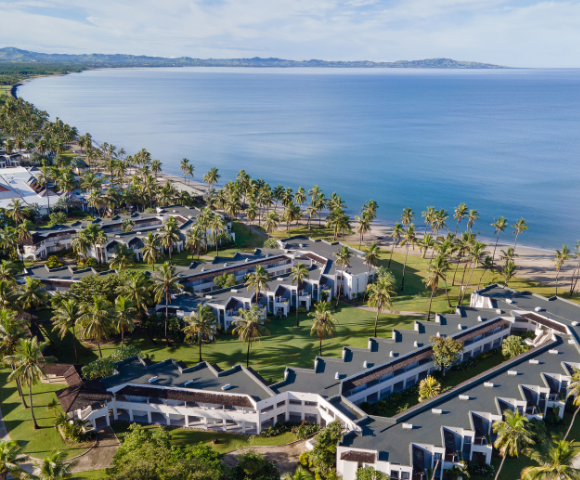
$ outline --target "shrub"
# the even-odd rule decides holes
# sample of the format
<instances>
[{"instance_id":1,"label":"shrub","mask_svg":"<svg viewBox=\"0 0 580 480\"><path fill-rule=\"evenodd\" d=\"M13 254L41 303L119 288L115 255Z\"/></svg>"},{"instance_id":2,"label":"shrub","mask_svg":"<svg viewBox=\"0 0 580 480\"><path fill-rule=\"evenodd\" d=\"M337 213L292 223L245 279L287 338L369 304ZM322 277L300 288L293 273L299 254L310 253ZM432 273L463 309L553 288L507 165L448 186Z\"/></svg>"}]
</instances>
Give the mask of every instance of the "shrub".
<instances>
[{"instance_id":1,"label":"shrub","mask_svg":"<svg viewBox=\"0 0 580 480\"><path fill-rule=\"evenodd\" d=\"M238 456L239 463L235 468L234 478L238 480L279 480L280 476L279 470L274 463L266 459L260 454L254 451L250 451L242 455Z\"/></svg>"},{"instance_id":2,"label":"shrub","mask_svg":"<svg viewBox=\"0 0 580 480\"><path fill-rule=\"evenodd\" d=\"M312 423L307 423L303 422L300 426L293 428L292 430L296 435L297 438L301 440L310 436L320 430L320 425Z\"/></svg>"},{"instance_id":3,"label":"shrub","mask_svg":"<svg viewBox=\"0 0 580 480\"><path fill-rule=\"evenodd\" d=\"M56 268L61 266L64 265L60 262L58 257L54 255L53 255L49 257L46 263L47 267L50 268Z\"/></svg>"},{"instance_id":4,"label":"shrub","mask_svg":"<svg viewBox=\"0 0 580 480\"><path fill-rule=\"evenodd\" d=\"M65 224L67 221L67 215L63 212L52 212L49 217L50 219L50 223L49 221L50 226L53 226L57 224Z\"/></svg>"},{"instance_id":5,"label":"shrub","mask_svg":"<svg viewBox=\"0 0 580 480\"><path fill-rule=\"evenodd\" d=\"M141 350L132 345L126 345L126 346L118 348L108 357L98 359L82 367L82 373L85 379L89 380L106 377L111 375L114 373L115 363L130 357L141 355Z\"/></svg>"},{"instance_id":6,"label":"shrub","mask_svg":"<svg viewBox=\"0 0 580 480\"><path fill-rule=\"evenodd\" d=\"M478 476L482 477L493 478L496 472L494 465L481 465L470 460L467 464L467 469L469 474Z\"/></svg>"},{"instance_id":7,"label":"shrub","mask_svg":"<svg viewBox=\"0 0 580 480\"><path fill-rule=\"evenodd\" d=\"M519 336L515 335L509 335L504 341L502 345L502 354L508 359L515 357L527 351L529 347L525 344L523 339Z\"/></svg>"}]
</instances>

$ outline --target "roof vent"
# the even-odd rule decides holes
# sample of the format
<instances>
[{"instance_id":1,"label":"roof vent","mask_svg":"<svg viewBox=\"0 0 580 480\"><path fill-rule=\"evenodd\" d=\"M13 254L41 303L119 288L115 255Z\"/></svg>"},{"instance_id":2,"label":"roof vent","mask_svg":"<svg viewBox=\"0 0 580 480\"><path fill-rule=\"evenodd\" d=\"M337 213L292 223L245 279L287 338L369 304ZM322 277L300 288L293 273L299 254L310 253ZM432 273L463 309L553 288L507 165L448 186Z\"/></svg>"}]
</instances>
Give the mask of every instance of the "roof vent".
<instances>
[{"instance_id":1,"label":"roof vent","mask_svg":"<svg viewBox=\"0 0 580 480\"><path fill-rule=\"evenodd\" d=\"M391 357L395 357L395 353L394 351L390 351L390 352L389 356Z\"/></svg>"},{"instance_id":2,"label":"roof vent","mask_svg":"<svg viewBox=\"0 0 580 480\"><path fill-rule=\"evenodd\" d=\"M518 374L519 373L515 370L508 370L507 374L511 376L517 376Z\"/></svg>"},{"instance_id":3,"label":"roof vent","mask_svg":"<svg viewBox=\"0 0 580 480\"><path fill-rule=\"evenodd\" d=\"M548 353L551 354L558 355L559 353L559 351L555 349L551 349L553 350L549 350Z\"/></svg>"},{"instance_id":4,"label":"roof vent","mask_svg":"<svg viewBox=\"0 0 580 480\"><path fill-rule=\"evenodd\" d=\"M140 231L138 231L137 234L139 234L139 235L143 233Z\"/></svg>"},{"instance_id":5,"label":"roof vent","mask_svg":"<svg viewBox=\"0 0 580 480\"><path fill-rule=\"evenodd\" d=\"M530 359L529 362L529 364L533 364L537 365L540 364L539 360L535 359Z\"/></svg>"},{"instance_id":6,"label":"roof vent","mask_svg":"<svg viewBox=\"0 0 580 480\"><path fill-rule=\"evenodd\" d=\"M74 280L78 280L81 278L78 276L73 276L72 279Z\"/></svg>"},{"instance_id":7,"label":"roof vent","mask_svg":"<svg viewBox=\"0 0 580 480\"><path fill-rule=\"evenodd\" d=\"M190 219L192 218L192 215L188 215L187 218Z\"/></svg>"},{"instance_id":8,"label":"roof vent","mask_svg":"<svg viewBox=\"0 0 580 480\"><path fill-rule=\"evenodd\" d=\"M228 390L232 388L231 384L227 384L221 387L222 392L223 391L224 391Z\"/></svg>"},{"instance_id":9,"label":"roof vent","mask_svg":"<svg viewBox=\"0 0 580 480\"><path fill-rule=\"evenodd\" d=\"M459 399L462 400L468 400L470 399L469 395L459 395Z\"/></svg>"},{"instance_id":10,"label":"roof vent","mask_svg":"<svg viewBox=\"0 0 580 480\"><path fill-rule=\"evenodd\" d=\"M544 309L540 307L535 307L535 312L540 312Z\"/></svg>"},{"instance_id":11,"label":"roof vent","mask_svg":"<svg viewBox=\"0 0 580 480\"><path fill-rule=\"evenodd\" d=\"M439 409L433 408L432 411L433 414L440 415L443 413L442 409Z\"/></svg>"},{"instance_id":12,"label":"roof vent","mask_svg":"<svg viewBox=\"0 0 580 480\"><path fill-rule=\"evenodd\" d=\"M190 380L186 382L185 382L184 386L186 386L190 385L194 383L194 380Z\"/></svg>"},{"instance_id":13,"label":"roof vent","mask_svg":"<svg viewBox=\"0 0 580 480\"><path fill-rule=\"evenodd\" d=\"M205 267L202 267L201 270L202 272L205 271Z\"/></svg>"},{"instance_id":14,"label":"roof vent","mask_svg":"<svg viewBox=\"0 0 580 480\"><path fill-rule=\"evenodd\" d=\"M579 322L578 321L574 321L570 324L572 324L572 326L578 326L579 324Z\"/></svg>"},{"instance_id":15,"label":"roof vent","mask_svg":"<svg viewBox=\"0 0 580 480\"><path fill-rule=\"evenodd\" d=\"M490 382L485 382L484 385L484 387L488 388L492 388L494 387L494 383Z\"/></svg>"},{"instance_id":16,"label":"roof vent","mask_svg":"<svg viewBox=\"0 0 580 480\"><path fill-rule=\"evenodd\" d=\"M176 210L172 210L173 214L174 213L178 212Z\"/></svg>"},{"instance_id":17,"label":"roof vent","mask_svg":"<svg viewBox=\"0 0 580 480\"><path fill-rule=\"evenodd\" d=\"M506 303L511 304L513 304L514 303L512 299L511 298L507 298L505 299Z\"/></svg>"},{"instance_id":18,"label":"roof vent","mask_svg":"<svg viewBox=\"0 0 580 480\"><path fill-rule=\"evenodd\" d=\"M336 372L335 374L335 378L336 380L340 379L340 375L339 372Z\"/></svg>"},{"instance_id":19,"label":"roof vent","mask_svg":"<svg viewBox=\"0 0 580 480\"><path fill-rule=\"evenodd\" d=\"M413 425L410 423L403 423L402 426L403 429L413 429Z\"/></svg>"},{"instance_id":20,"label":"roof vent","mask_svg":"<svg viewBox=\"0 0 580 480\"><path fill-rule=\"evenodd\" d=\"M305 244L299 244L299 247L304 248L305 246Z\"/></svg>"},{"instance_id":21,"label":"roof vent","mask_svg":"<svg viewBox=\"0 0 580 480\"><path fill-rule=\"evenodd\" d=\"M504 312L500 309L496 309L496 313L498 314L502 314Z\"/></svg>"},{"instance_id":22,"label":"roof vent","mask_svg":"<svg viewBox=\"0 0 580 480\"><path fill-rule=\"evenodd\" d=\"M211 295L206 295L205 298L208 299L213 299L213 296Z\"/></svg>"},{"instance_id":23,"label":"roof vent","mask_svg":"<svg viewBox=\"0 0 580 480\"><path fill-rule=\"evenodd\" d=\"M366 368L368 368L368 361L365 360L363 363L363 367Z\"/></svg>"},{"instance_id":24,"label":"roof vent","mask_svg":"<svg viewBox=\"0 0 580 480\"><path fill-rule=\"evenodd\" d=\"M458 324L458 330L462 330L462 325L460 324Z\"/></svg>"},{"instance_id":25,"label":"roof vent","mask_svg":"<svg viewBox=\"0 0 580 480\"><path fill-rule=\"evenodd\" d=\"M437 323L441 323L441 316L438 314L436 314L435 318L435 322Z\"/></svg>"},{"instance_id":26,"label":"roof vent","mask_svg":"<svg viewBox=\"0 0 580 480\"><path fill-rule=\"evenodd\" d=\"M228 263L225 263L224 266L227 267L228 267Z\"/></svg>"},{"instance_id":27,"label":"roof vent","mask_svg":"<svg viewBox=\"0 0 580 480\"><path fill-rule=\"evenodd\" d=\"M414 347L419 347L419 342L418 341L414 341Z\"/></svg>"},{"instance_id":28,"label":"roof vent","mask_svg":"<svg viewBox=\"0 0 580 480\"><path fill-rule=\"evenodd\" d=\"M442 337L441 336L440 332L436 332L436 336L438 337Z\"/></svg>"},{"instance_id":29,"label":"roof vent","mask_svg":"<svg viewBox=\"0 0 580 480\"><path fill-rule=\"evenodd\" d=\"M478 316L477 318L478 322L483 322L483 320L482 316Z\"/></svg>"},{"instance_id":30,"label":"roof vent","mask_svg":"<svg viewBox=\"0 0 580 480\"><path fill-rule=\"evenodd\" d=\"M153 383L157 382L159 378L157 377L159 376L155 376L148 379L149 384L150 383Z\"/></svg>"},{"instance_id":31,"label":"roof vent","mask_svg":"<svg viewBox=\"0 0 580 480\"><path fill-rule=\"evenodd\" d=\"M244 261L247 263L249 260L249 258L246 258Z\"/></svg>"}]
</instances>

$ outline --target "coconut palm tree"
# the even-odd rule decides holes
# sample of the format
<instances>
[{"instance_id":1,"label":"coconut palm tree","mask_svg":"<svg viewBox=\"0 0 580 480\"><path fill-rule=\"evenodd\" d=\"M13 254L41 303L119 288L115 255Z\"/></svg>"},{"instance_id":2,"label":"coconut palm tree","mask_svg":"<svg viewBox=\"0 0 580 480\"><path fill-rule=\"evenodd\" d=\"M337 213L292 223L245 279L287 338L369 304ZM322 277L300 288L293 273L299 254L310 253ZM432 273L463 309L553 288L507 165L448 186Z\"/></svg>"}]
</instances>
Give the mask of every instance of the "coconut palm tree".
<instances>
[{"instance_id":1,"label":"coconut palm tree","mask_svg":"<svg viewBox=\"0 0 580 480\"><path fill-rule=\"evenodd\" d=\"M155 297L155 301L159 304L163 300L165 300L165 338L167 346L169 346L168 331L168 326L169 318L168 309L171 302L171 296L172 292L181 292L184 287L179 281L179 276L175 274L175 267L168 262L165 262L161 267L158 274L154 280L153 292Z\"/></svg>"},{"instance_id":2,"label":"coconut palm tree","mask_svg":"<svg viewBox=\"0 0 580 480\"><path fill-rule=\"evenodd\" d=\"M44 356L42 351L49 345L45 342L39 344L37 337L19 339L19 344L13 355L5 357L3 361L14 368L8 379L10 381L16 378L28 385L29 395L29 402L34 430L39 429L34 413L32 390L32 385L36 384L38 380L44 377L42 367L53 363L57 360L51 356Z\"/></svg>"},{"instance_id":3,"label":"coconut palm tree","mask_svg":"<svg viewBox=\"0 0 580 480\"><path fill-rule=\"evenodd\" d=\"M181 330L184 332L186 341L190 339L197 338L199 347L199 362L203 362L202 355L202 341L218 335L217 331L219 327L216 316L211 308L207 305L198 304L197 311L192 312L190 316L185 318L186 326Z\"/></svg>"},{"instance_id":4,"label":"coconut palm tree","mask_svg":"<svg viewBox=\"0 0 580 480\"><path fill-rule=\"evenodd\" d=\"M110 267L117 270L121 271L125 270L136 263L136 256L134 252L131 248L124 244L120 244L116 246L116 251L115 256L110 262Z\"/></svg>"},{"instance_id":5,"label":"coconut palm tree","mask_svg":"<svg viewBox=\"0 0 580 480\"><path fill-rule=\"evenodd\" d=\"M219 237L221 233L225 231L227 227L225 222L222 216L215 213L211 218L209 224L214 236L214 241L216 249L216 258L218 255Z\"/></svg>"},{"instance_id":6,"label":"coconut palm tree","mask_svg":"<svg viewBox=\"0 0 580 480\"><path fill-rule=\"evenodd\" d=\"M25 333L24 324L15 318L15 312L3 308L0 311L0 362L5 363L3 359L14 354L22 338L24 338ZM17 377L16 382L18 393L23 403L24 408L27 408L24 396L22 390L20 381ZM15 370L13 366L11 370Z\"/></svg>"},{"instance_id":7,"label":"coconut palm tree","mask_svg":"<svg viewBox=\"0 0 580 480\"><path fill-rule=\"evenodd\" d=\"M370 279L370 271L372 267L376 267L380 256L380 248L374 241L371 245L366 248L363 256L365 265L367 265L368 268L366 285L368 286ZM366 293L366 287L365 289L365 295Z\"/></svg>"},{"instance_id":8,"label":"coconut palm tree","mask_svg":"<svg viewBox=\"0 0 580 480\"><path fill-rule=\"evenodd\" d=\"M278 214L273 210L269 212L268 213L265 218L265 224L266 230L268 233L272 233L277 227L280 220Z\"/></svg>"},{"instance_id":9,"label":"coconut palm tree","mask_svg":"<svg viewBox=\"0 0 580 480\"><path fill-rule=\"evenodd\" d=\"M355 216L355 222L358 224L355 228L355 232L359 233L359 250L362 246L362 242L364 239L364 234L368 233L371 229L372 219L372 215L368 212L365 211L361 216Z\"/></svg>"},{"instance_id":10,"label":"coconut palm tree","mask_svg":"<svg viewBox=\"0 0 580 480\"><path fill-rule=\"evenodd\" d=\"M411 222L403 233L402 238L401 245L406 245L406 253L402 279L401 290L402 291L404 290L404 286L406 267L408 256L409 247L411 244L414 248L416 241L416 235L414 226Z\"/></svg>"},{"instance_id":11,"label":"coconut palm tree","mask_svg":"<svg viewBox=\"0 0 580 480\"><path fill-rule=\"evenodd\" d=\"M432 304L432 300L435 292L439 286L440 281L443 280L445 287L446 297L448 302L448 306L451 307L446 284L446 273L449 267L449 261L442 255L437 255L429 267L428 275L426 283L426 288L431 288L431 292L428 310L428 316L427 321L430 321L430 316Z\"/></svg>"},{"instance_id":12,"label":"coconut palm tree","mask_svg":"<svg viewBox=\"0 0 580 480\"><path fill-rule=\"evenodd\" d=\"M23 453L23 447L19 446L17 442L12 440L0 440L0 480L7 480L8 475L15 478L26 478L27 473L23 468L23 464L29 460L29 457Z\"/></svg>"},{"instance_id":13,"label":"coconut palm tree","mask_svg":"<svg viewBox=\"0 0 580 480\"><path fill-rule=\"evenodd\" d=\"M571 422L564 438L566 440L570 432L575 420L577 415L580 410L580 370L574 368L574 372L571 377L570 382L568 386L568 390L567 397L572 398L572 402L575 407L577 407L573 415Z\"/></svg>"},{"instance_id":14,"label":"coconut palm tree","mask_svg":"<svg viewBox=\"0 0 580 480\"><path fill-rule=\"evenodd\" d=\"M237 326L233 330L233 335L238 335L239 340L248 345L247 352L247 358L246 367L249 368L249 359L251 344L256 341L260 342L260 338L265 335L270 335L270 331L263 326L262 323L263 309L256 305L252 305L249 310L240 309L232 323Z\"/></svg>"},{"instance_id":15,"label":"coconut palm tree","mask_svg":"<svg viewBox=\"0 0 580 480\"><path fill-rule=\"evenodd\" d=\"M61 338L64 339L67 333L72 329L73 345L75 356L75 364L79 363L77 347L76 327L80 322L83 312L81 307L75 297L61 302L58 308L54 311L54 315L52 319L53 325L53 331L58 330Z\"/></svg>"},{"instance_id":16,"label":"coconut palm tree","mask_svg":"<svg viewBox=\"0 0 580 480\"><path fill-rule=\"evenodd\" d=\"M39 462L35 461L34 464L37 470L37 476L38 480L63 480L71 478L74 474L73 471L78 463L77 461L68 461L66 452L62 451L55 451L43 459Z\"/></svg>"},{"instance_id":17,"label":"coconut palm tree","mask_svg":"<svg viewBox=\"0 0 580 480\"><path fill-rule=\"evenodd\" d=\"M473 209L469 211L468 218L467 228L471 231L473 230L473 227L475 220L479 219L479 215L477 211Z\"/></svg>"},{"instance_id":18,"label":"coconut palm tree","mask_svg":"<svg viewBox=\"0 0 580 480\"><path fill-rule=\"evenodd\" d=\"M507 456L517 457L527 446L535 444L528 426L529 422L525 414L521 414L518 410L513 411L508 409L504 413L504 420L496 420L493 424L493 431L497 434L497 438L494 443L494 447L498 449L502 459L494 480L498 480L504 463Z\"/></svg>"},{"instance_id":19,"label":"coconut palm tree","mask_svg":"<svg viewBox=\"0 0 580 480\"><path fill-rule=\"evenodd\" d=\"M425 258L425 256L427 252L430 248L434 248L435 244L435 240L433 238L430 234L425 233L422 240L418 241L417 243L420 248L421 252L421 258Z\"/></svg>"},{"instance_id":20,"label":"coconut palm tree","mask_svg":"<svg viewBox=\"0 0 580 480\"><path fill-rule=\"evenodd\" d=\"M290 274L290 278L292 279L292 285L297 284L296 295L296 327L299 327L299 290L300 286L305 280L309 278L309 271L303 263L299 263L299 264L293 267Z\"/></svg>"},{"instance_id":21,"label":"coconut palm tree","mask_svg":"<svg viewBox=\"0 0 580 480\"><path fill-rule=\"evenodd\" d=\"M560 272L562 267L565 262L571 258L571 252L569 248L565 245L563 245L561 250L556 250L555 256L553 260L555 262L555 266L557 274L556 279L556 296L558 293L558 281Z\"/></svg>"},{"instance_id":22,"label":"coconut palm tree","mask_svg":"<svg viewBox=\"0 0 580 480\"><path fill-rule=\"evenodd\" d=\"M249 221L251 225L258 215L258 208L255 202L251 202L246 210L245 214ZM252 233L252 229L250 227L250 234Z\"/></svg>"},{"instance_id":23,"label":"coconut palm tree","mask_svg":"<svg viewBox=\"0 0 580 480\"><path fill-rule=\"evenodd\" d=\"M203 245L203 232L202 228L198 225L197 225L187 231L186 236L185 243L185 247L191 249L192 258L193 262L193 252L196 251L199 260L200 251Z\"/></svg>"},{"instance_id":24,"label":"coconut palm tree","mask_svg":"<svg viewBox=\"0 0 580 480\"><path fill-rule=\"evenodd\" d=\"M376 282L368 285L366 290L368 294L368 303L370 307L376 308L377 312L375 320L374 331L374 336L377 337L377 330L378 318L383 309L392 310L392 304L391 297L395 295L394 283L391 276L380 276Z\"/></svg>"},{"instance_id":25,"label":"coconut palm tree","mask_svg":"<svg viewBox=\"0 0 580 480\"><path fill-rule=\"evenodd\" d=\"M339 322L332 316L329 302L318 302L315 307L315 310L308 315L313 317L313 323L310 334L316 333L319 340L319 355L322 356L322 341L328 337L332 337L336 328L335 324Z\"/></svg>"},{"instance_id":26,"label":"coconut palm tree","mask_svg":"<svg viewBox=\"0 0 580 480\"><path fill-rule=\"evenodd\" d=\"M515 239L514 246L514 252L516 247L519 234L524 232L528 230L529 227L523 218L520 218L516 223L511 226L514 228Z\"/></svg>"},{"instance_id":27,"label":"coconut palm tree","mask_svg":"<svg viewBox=\"0 0 580 480\"><path fill-rule=\"evenodd\" d=\"M153 271L155 269L155 262L159 255L159 248L160 244L158 236L150 232L143 240L144 245L141 251L144 261L148 264L152 264Z\"/></svg>"},{"instance_id":28,"label":"coconut palm tree","mask_svg":"<svg viewBox=\"0 0 580 480\"><path fill-rule=\"evenodd\" d=\"M123 276L124 281L123 284L117 287L116 293L124 296L133 303L138 312L143 316L147 313L148 307L151 300L151 279L142 272L133 272Z\"/></svg>"},{"instance_id":29,"label":"coconut palm tree","mask_svg":"<svg viewBox=\"0 0 580 480\"><path fill-rule=\"evenodd\" d=\"M492 264L495 265L495 255L497 247L499 241L499 237L501 233L505 233L505 231L509 224L507 219L502 216L501 215L498 219L494 219L494 223L490 225L495 228L494 233L497 235L492 258Z\"/></svg>"},{"instance_id":30,"label":"coconut palm tree","mask_svg":"<svg viewBox=\"0 0 580 480\"><path fill-rule=\"evenodd\" d=\"M160 242L163 247L168 249L169 255L171 261L171 255L173 248L173 246L181 240L180 230L175 217L170 217L163 226L160 230L158 237Z\"/></svg>"},{"instance_id":31,"label":"coconut palm tree","mask_svg":"<svg viewBox=\"0 0 580 480\"><path fill-rule=\"evenodd\" d=\"M454 213L453 219L457 221L455 235L457 235L459 225L463 218L467 216L469 212L469 210L466 204L465 203L461 203L458 207L455 208Z\"/></svg>"},{"instance_id":32,"label":"coconut palm tree","mask_svg":"<svg viewBox=\"0 0 580 480\"><path fill-rule=\"evenodd\" d=\"M162 168L162 162L158 160L153 160L152 164L151 165L151 171L155 174L155 178L157 181L157 177L160 172L161 174Z\"/></svg>"},{"instance_id":33,"label":"coconut palm tree","mask_svg":"<svg viewBox=\"0 0 580 480\"><path fill-rule=\"evenodd\" d=\"M436 211L435 207L431 206L430 206L425 209L427 210L422 212L422 216L425 220L425 227L424 234L428 233L427 232L427 228L432 225L436 215Z\"/></svg>"},{"instance_id":34,"label":"coconut palm tree","mask_svg":"<svg viewBox=\"0 0 580 480\"><path fill-rule=\"evenodd\" d=\"M474 272L478 267L481 260L485 253L486 245L481 242L477 241L472 245L469 255L470 262L472 263L472 270L468 279L467 284L463 286L463 289L460 295L459 305L461 305L470 282Z\"/></svg>"},{"instance_id":35,"label":"coconut palm tree","mask_svg":"<svg viewBox=\"0 0 580 480\"><path fill-rule=\"evenodd\" d=\"M337 267L342 267L343 272L342 276L343 278L341 282L337 284L337 300L336 307L338 307L340 296L340 292L341 288L345 281L344 276L344 271L350 264L350 260L352 256L352 253L348 247L344 246L335 253Z\"/></svg>"},{"instance_id":36,"label":"coconut palm tree","mask_svg":"<svg viewBox=\"0 0 580 480\"><path fill-rule=\"evenodd\" d=\"M124 347L124 335L125 331L132 332L134 331L135 327L134 319L137 313L137 311L134 306L133 302L122 295L119 295L115 301L115 306L116 318L115 318L117 330L121 333L121 347Z\"/></svg>"},{"instance_id":37,"label":"coconut palm tree","mask_svg":"<svg viewBox=\"0 0 580 480\"><path fill-rule=\"evenodd\" d=\"M50 297L40 280L30 277L26 277L24 282L19 289L19 296L18 301L23 309L27 309L36 308L46 303Z\"/></svg>"},{"instance_id":38,"label":"coconut palm tree","mask_svg":"<svg viewBox=\"0 0 580 480\"><path fill-rule=\"evenodd\" d=\"M218 168L214 167L213 167L204 175L203 179L204 183L208 184L209 187L213 187L218 182L221 177L221 175L217 172L219 172Z\"/></svg>"},{"instance_id":39,"label":"coconut palm tree","mask_svg":"<svg viewBox=\"0 0 580 480\"><path fill-rule=\"evenodd\" d=\"M580 471L572 466L573 460L576 454L571 442L563 440L557 440L549 447L547 451L541 450L536 450L531 453L530 458L539 464L538 466L532 466L524 468L521 473L521 478L525 480L580 480Z\"/></svg>"},{"instance_id":40,"label":"coconut palm tree","mask_svg":"<svg viewBox=\"0 0 580 480\"><path fill-rule=\"evenodd\" d=\"M502 271L502 277L503 275L505 285L508 286L508 284L511 279L515 274L516 270L516 266L514 262L510 260L505 263L505 264Z\"/></svg>"},{"instance_id":41,"label":"coconut palm tree","mask_svg":"<svg viewBox=\"0 0 580 480\"><path fill-rule=\"evenodd\" d=\"M404 207L403 212L400 216L402 225L405 227L410 224L413 220L414 216L414 213L411 208L405 208Z\"/></svg>"},{"instance_id":42,"label":"coconut palm tree","mask_svg":"<svg viewBox=\"0 0 580 480\"><path fill-rule=\"evenodd\" d=\"M439 381L435 377L431 376L427 376L426 378L420 381L419 386L419 402L422 402L436 396L440 393L441 389L441 385Z\"/></svg>"},{"instance_id":43,"label":"coconut palm tree","mask_svg":"<svg viewBox=\"0 0 580 480\"><path fill-rule=\"evenodd\" d=\"M481 285L481 283L486 272L486 271L494 269L493 268L493 261L492 257L486 256L481 265L482 270L482 274L479 280L477 290L479 290Z\"/></svg>"},{"instance_id":44,"label":"coconut palm tree","mask_svg":"<svg viewBox=\"0 0 580 480\"><path fill-rule=\"evenodd\" d=\"M17 199L13 199L8 206L8 211L7 213L10 219L11 219L17 224L23 221L25 217L24 208L21 200Z\"/></svg>"},{"instance_id":45,"label":"coconut palm tree","mask_svg":"<svg viewBox=\"0 0 580 480\"><path fill-rule=\"evenodd\" d=\"M114 322L115 314L114 307L102 296L94 296L92 304L86 304L82 306L82 314L80 319L81 333L82 338L90 338L97 342L100 357L102 358L102 354L101 345L102 341L106 340L114 330Z\"/></svg>"},{"instance_id":46,"label":"coconut palm tree","mask_svg":"<svg viewBox=\"0 0 580 480\"><path fill-rule=\"evenodd\" d=\"M270 288L268 283L271 279L269 274L265 267L258 265L255 272L249 273L246 278L246 282L248 291L253 287L255 291L255 301L256 305L258 304L259 294L261 290L265 291Z\"/></svg>"},{"instance_id":47,"label":"coconut palm tree","mask_svg":"<svg viewBox=\"0 0 580 480\"><path fill-rule=\"evenodd\" d=\"M390 235L390 236L393 240L393 244L391 250L389 261L387 268L390 268L392 258L394 249L399 243L402 237L404 232L404 228L403 227L400 223L396 223Z\"/></svg>"}]
</instances>

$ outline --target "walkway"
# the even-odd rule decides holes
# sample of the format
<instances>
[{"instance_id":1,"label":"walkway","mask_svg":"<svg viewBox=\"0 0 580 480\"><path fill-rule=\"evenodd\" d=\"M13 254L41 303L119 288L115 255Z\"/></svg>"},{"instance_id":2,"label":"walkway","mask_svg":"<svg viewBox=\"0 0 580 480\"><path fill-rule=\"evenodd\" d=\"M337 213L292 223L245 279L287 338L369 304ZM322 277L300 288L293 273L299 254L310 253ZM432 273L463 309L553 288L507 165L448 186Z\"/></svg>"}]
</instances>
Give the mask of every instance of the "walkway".
<instances>
[{"instance_id":1,"label":"walkway","mask_svg":"<svg viewBox=\"0 0 580 480\"><path fill-rule=\"evenodd\" d=\"M275 463L279 470L281 475L285 473L293 474L299 462L299 457L306 449L306 440L282 446L262 446L246 447L227 453L223 460L227 466L232 467L238 464L238 456L252 450L263 455L267 459Z\"/></svg>"},{"instance_id":2,"label":"walkway","mask_svg":"<svg viewBox=\"0 0 580 480\"><path fill-rule=\"evenodd\" d=\"M111 428L112 427L107 427L97 432L97 437L98 443L93 448L76 460L78 463L73 469L74 472L78 472L92 470L99 470L111 467L114 456L120 443L118 439Z\"/></svg>"}]
</instances>

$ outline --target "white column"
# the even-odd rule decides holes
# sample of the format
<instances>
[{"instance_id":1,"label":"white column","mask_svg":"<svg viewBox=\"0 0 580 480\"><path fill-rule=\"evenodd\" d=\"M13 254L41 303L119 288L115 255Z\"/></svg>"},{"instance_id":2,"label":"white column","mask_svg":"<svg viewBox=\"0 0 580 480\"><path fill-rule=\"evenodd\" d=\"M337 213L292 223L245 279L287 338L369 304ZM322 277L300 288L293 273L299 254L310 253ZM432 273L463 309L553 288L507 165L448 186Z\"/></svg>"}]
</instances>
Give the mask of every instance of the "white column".
<instances>
[{"instance_id":1,"label":"white column","mask_svg":"<svg viewBox=\"0 0 580 480\"><path fill-rule=\"evenodd\" d=\"M168 412L166 415L167 425L169 426L171 422L170 421L170 415Z\"/></svg>"},{"instance_id":2,"label":"white column","mask_svg":"<svg viewBox=\"0 0 580 480\"><path fill-rule=\"evenodd\" d=\"M223 419L222 422L222 427L224 432L227 431L227 423L226 419Z\"/></svg>"},{"instance_id":3,"label":"white column","mask_svg":"<svg viewBox=\"0 0 580 480\"><path fill-rule=\"evenodd\" d=\"M114 419L117 420L118 420L118 414L116 406L114 408L113 406L113 411Z\"/></svg>"},{"instance_id":4,"label":"white column","mask_svg":"<svg viewBox=\"0 0 580 480\"><path fill-rule=\"evenodd\" d=\"M129 411L129 416L131 423L134 420L133 411L132 409L127 410Z\"/></svg>"},{"instance_id":5,"label":"white column","mask_svg":"<svg viewBox=\"0 0 580 480\"><path fill-rule=\"evenodd\" d=\"M185 426L188 427L189 427L189 416L187 413L185 416Z\"/></svg>"},{"instance_id":6,"label":"white column","mask_svg":"<svg viewBox=\"0 0 580 480\"><path fill-rule=\"evenodd\" d=\"M148 423L152 424L152 412L150 411L147 412Z\"/></svg>"},{"instance_id":7,"label":"white column","mask_svg":"<svg viewBox=\"0 0 580 480\"><path fill-rule=\"evenodd\" d=\"M242 433L244 433L245 435L246 431L246 424L245 420L242 420Z\"/></svg>"},{"instance_id":8,"label":"white column","mask_svg":"<svg viewBox=\"0 0 580 480\"><path fill-rule=\"evenodd\" d=\"M208 422L207 417L204 416L203 419L203 423L205 427L206 431L208 427Z\"/></svg>"},{"instance_id":9,"label":"white column","mask_svg":"<svg viewBox=\"0 0 580 480\"><path fill-rule=\"evenodd\" d=\"M109 413L107 410L106 418L107 426L110 426L110 420Z\"/></svg>"}]
</instances>

